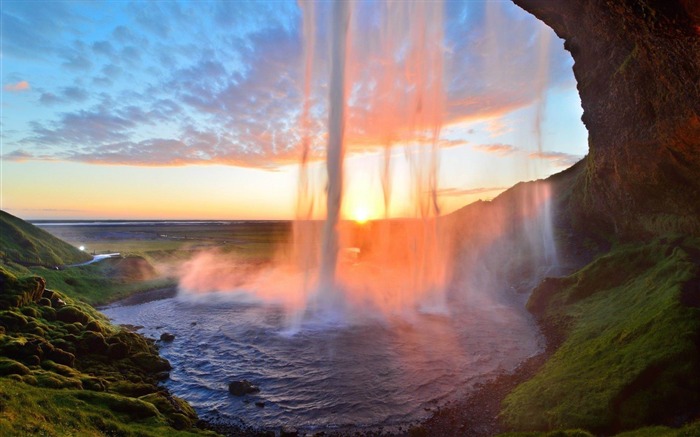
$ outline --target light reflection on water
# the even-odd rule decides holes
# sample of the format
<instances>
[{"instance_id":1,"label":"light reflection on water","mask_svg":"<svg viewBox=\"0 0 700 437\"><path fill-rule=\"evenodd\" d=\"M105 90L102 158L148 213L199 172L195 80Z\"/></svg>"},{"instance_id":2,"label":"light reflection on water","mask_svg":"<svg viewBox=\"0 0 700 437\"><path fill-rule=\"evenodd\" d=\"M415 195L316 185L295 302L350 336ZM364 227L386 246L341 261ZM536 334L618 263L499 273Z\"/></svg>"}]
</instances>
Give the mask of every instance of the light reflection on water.
<instances>
[{"instance_id":1,"label":"light reflection on water","mask_svg":"<svg viewBox=\"0 0 700 437\"><path fill-rule=\"evenodd\" d=\"M307 429L320 429L346 426L365 427L392 426L416 421L428 416L430 410L466 394L472 385L491 376L496 372L513 370L520 361L540 351L540 339L532 321L523 309L522 296L485 300L478 305L451 305L451 316L417 314L390 320L360 315L342 324L323 323L309 324L293 335L286 333L284 309L273 305L235 302L212 294L211 298L194 300L181 296L130 306L113 306L102 311L116 323L144 326L140 333L156 339L165 331L177 335L173 343L161 343L161 353L174 366L166 385L174 394L189 401L202 417L257 427L273 428L290 424ZM228 394L228 383L236 379L246 379L261 387L260 393L239 398ZM256 406L255 401L264 401L265 407Z\"/></svg>"}]
</instances>

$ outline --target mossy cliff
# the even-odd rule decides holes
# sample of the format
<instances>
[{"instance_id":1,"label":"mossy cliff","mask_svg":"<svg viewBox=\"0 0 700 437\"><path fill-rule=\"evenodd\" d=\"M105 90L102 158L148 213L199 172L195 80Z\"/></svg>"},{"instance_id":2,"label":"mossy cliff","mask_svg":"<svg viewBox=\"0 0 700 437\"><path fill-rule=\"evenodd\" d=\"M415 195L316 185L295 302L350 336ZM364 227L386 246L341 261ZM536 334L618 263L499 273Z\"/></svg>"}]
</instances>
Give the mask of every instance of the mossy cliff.
<instances>
[{"instance_id":1,"label":"mossy cliff","mask_svg":"<svg viewBox=\"0 0 700 437\"><path fill-rule=\"evenodd\" d=\"M188 435L205 433L195 427L197 416L190 406L157 385L158 381L167 377L170 364L158 355L154 342L110 324L94 309L59 292L46 289L44 279L37 277L18 278L0 267L0 436L23 435Z\"/></svg>"},{"instance_id":2,"label":"mossy cliff","mask_svg":"<svg viewBox=\"0 0 700 437\"><path fill-rule=\"evenodd\" d=\"M652 424L678 425L700 417L700 242L691 238L664 238L645 244L629 244L618 247L570 276L546 279L533 291L527 307L539 320L555 352L540 371L530 380L521 385L506 398L501 415L508 427L519 430L544 430L562 428L582 428L593 432L609 434Z\"/></svg>"},{"instance_id":3,"label":"mossy cliff","mask_svg":"<svg viewBox=\"0 0 700 437\"><path fill-rule=\"evenodd\" d=\"M540 19L565 40L564 46L576 61L573 68L584 112L582 119L589 132L589 153L586 159L586 172L577 185L574 207L581 222L607 227L609 231L622 236L674 232L699 235L700 226L700 3L695 0L512 0L517 4Z\"/></svg>"}]
</instances>

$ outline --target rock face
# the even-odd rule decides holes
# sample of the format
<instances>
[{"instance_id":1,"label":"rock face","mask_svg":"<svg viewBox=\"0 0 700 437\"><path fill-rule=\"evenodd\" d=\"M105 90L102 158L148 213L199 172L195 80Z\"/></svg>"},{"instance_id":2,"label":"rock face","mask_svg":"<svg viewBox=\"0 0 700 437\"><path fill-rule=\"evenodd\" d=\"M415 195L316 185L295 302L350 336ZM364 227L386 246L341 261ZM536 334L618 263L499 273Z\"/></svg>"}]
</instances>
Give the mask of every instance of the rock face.
<instances>
[{"instance_id":1,"label":"rock face","mask_svg":"<svg viewBox=\"0 0 700 437\"><path fill-rule=\"evenodd\" d=\"M700 3L696 0L512 0L518 5L546 23L565 41L565 47L575 60L574 71L584 111L582 119L589 132L589 153L587 157L587 170L578 182L572 204L582 222L595 223L621 235L646 233L679 232L700 235Z\"/></svg>"}]
</instances>

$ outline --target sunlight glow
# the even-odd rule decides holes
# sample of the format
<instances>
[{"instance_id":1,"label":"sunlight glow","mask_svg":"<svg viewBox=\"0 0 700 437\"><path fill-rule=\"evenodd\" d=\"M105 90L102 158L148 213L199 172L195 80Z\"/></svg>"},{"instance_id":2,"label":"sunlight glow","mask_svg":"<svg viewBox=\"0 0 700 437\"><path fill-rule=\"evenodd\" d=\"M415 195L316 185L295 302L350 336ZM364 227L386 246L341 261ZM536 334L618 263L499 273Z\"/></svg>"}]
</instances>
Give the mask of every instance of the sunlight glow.
<instances>
[{"instance_id":1,"label":"sunlight glow","mask_svg":"<svg viewBox=\"0 0 700 437\"><path fill-rule=\"evenodd\" d=\"M364 224L365 223L369 220L370 216L369 210L366 206L362 205L355 208L353 212L353 219L356 223L360 224Z\"/></svg>"}]
</instances>

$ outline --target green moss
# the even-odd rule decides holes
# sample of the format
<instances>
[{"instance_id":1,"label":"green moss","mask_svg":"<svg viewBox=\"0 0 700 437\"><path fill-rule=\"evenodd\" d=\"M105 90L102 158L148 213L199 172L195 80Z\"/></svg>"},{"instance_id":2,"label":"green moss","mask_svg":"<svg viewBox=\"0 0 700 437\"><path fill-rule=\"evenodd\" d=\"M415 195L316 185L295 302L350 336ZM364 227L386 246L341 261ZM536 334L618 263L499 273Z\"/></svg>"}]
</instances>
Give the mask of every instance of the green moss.
<instances>
[{"instance_id":1,"label":"green moss","mask_svg":"<svg viewBox=\"0 0 700 437\"><path fill-rule=\"evenodd\" d=\"M23 364L11 359L4 357L0 357L0 376L11 375L26 375L30 373L30 370Z\"/></svg>"},{"instance_id":2,"label":"green moss","mask_svg":"<svg viewBox=\"0 0 700 437\"><path fill-rule=\"evenodd\" d=\"M546 281L534 291L528 306L540 319L549 330L559 332L566 340L537 375L514 390L505 400L502 417L511 428L522 430L542 430L562 428L583 428L598 432L615 429L628 429L654 423L700 401L700 377L697 372L700 361L697 344L700 331L700 310L681 305L679 298L683 284L697 277L699 269L689 254L699 250L697 241L671 241L664 240L640 246L621 247L567 278Z\"/></svg>"},{"instance_id":3,"label":"green moss","mask_svg":"<svg viewBox=\"0 0 700 437\"><path fill-rule=\"evenodd\" d=\"M21 295L30 284L32 300L18 300L20 307L11 306L0 311L3 330L0 334L0 435L120 435L133 436L168 435L190 435L200 432L192 427L197 419L192 409L185 403L161 413L154 404L137 397L162 392L156 383L170 367L168 362L158 356L154 342L111 325L94 309L55 290L45 290L38 278L19 278L0 268L0 278L6 286L0 291L0 295ZM38 299L63 300L65 305L57 310L33 303ZM179 434L178 430L186 429L192 432Z\"/></svg>"},{"instance_id":4,"label":"green moss","mask_svg":"<svg viewBox=\"0 0 700 437\"><path fill-rule=\"evenodd\" d=\"M40 387L34 387L5 378L0 378L0 434L8 437L34 435L66 436L70 435L91 436L136 436L153 437L165 435L179 437L216 434L193 429L187 431L174 429L154 405L145 401L107 393L78 390L58 390Z\"/></svg>"}]
</instances>

